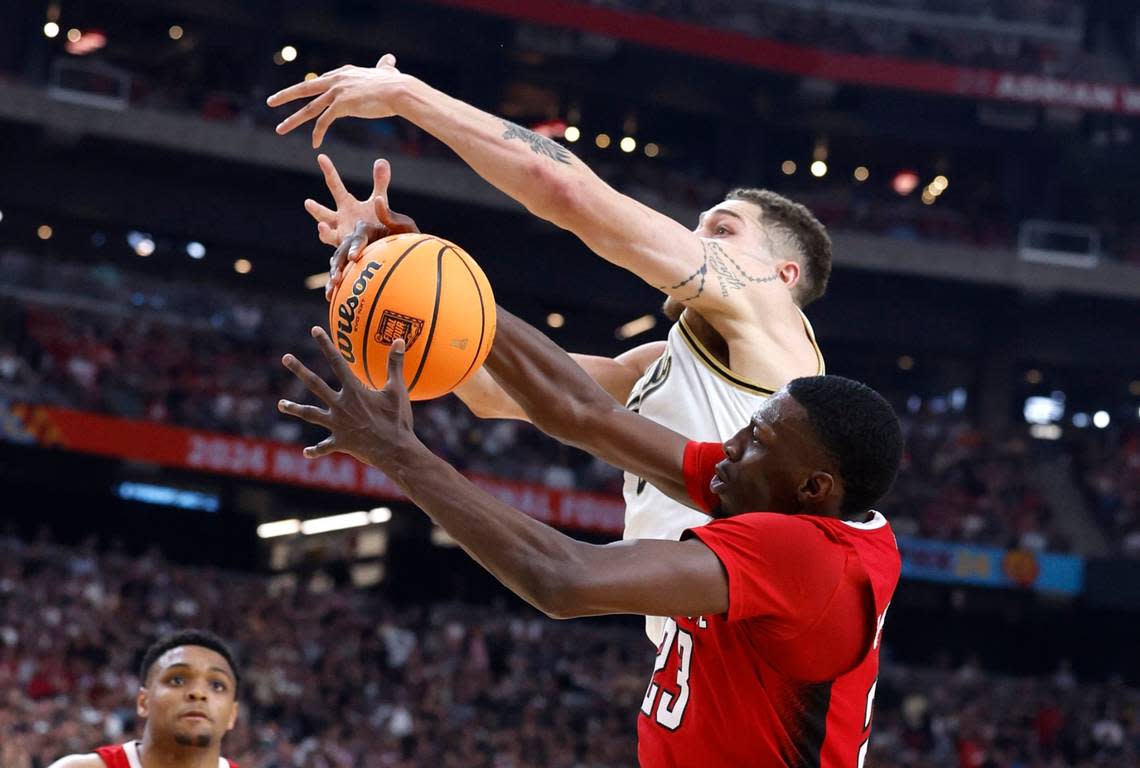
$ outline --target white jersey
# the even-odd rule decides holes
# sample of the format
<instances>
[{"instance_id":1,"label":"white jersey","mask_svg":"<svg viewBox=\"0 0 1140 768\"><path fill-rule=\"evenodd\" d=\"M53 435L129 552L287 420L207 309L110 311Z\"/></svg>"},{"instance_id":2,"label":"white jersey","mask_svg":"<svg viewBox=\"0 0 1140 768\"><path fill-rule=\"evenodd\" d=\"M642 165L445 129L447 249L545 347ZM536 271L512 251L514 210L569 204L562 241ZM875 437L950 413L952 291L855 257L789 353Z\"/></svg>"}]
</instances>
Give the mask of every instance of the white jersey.
<instances>
[{"instance_id":1,"label":"white jersey","mask_svg":"<svg viewBox=\"0 0 1140 768\"><path fill-rule=\"evenodd\" d=\"M695 441L724 441L741 429L775 390L737 375L721 363L700 342L682 317L670 330L665 350L633 387L627 407ZM711 518L672 499L640 478L626 472L623 493L626 505L624 539L678 539L686 529L707 524ZM664 618L647 617L647 635L656 643L660 640ZM824 364L809 321L803 316L805 330L816 352L819 374L824 374ZM787 382L773 382L777 388Z\"/></svg>"},{"instance_id":2,"label":"white jersey","mask_svg":"<svg viewBox=\"0 0 1140 768\"><path fill-rule=\"evenodd\" d=\"M125 757L130 768L143 768L141 758L138 747L139 742L137 740L127 742L121 745L122 749L122 753ZM225 758L219 758L218 764L218 768L231 768L231 763Z\"/></svg>"}]
</instances>

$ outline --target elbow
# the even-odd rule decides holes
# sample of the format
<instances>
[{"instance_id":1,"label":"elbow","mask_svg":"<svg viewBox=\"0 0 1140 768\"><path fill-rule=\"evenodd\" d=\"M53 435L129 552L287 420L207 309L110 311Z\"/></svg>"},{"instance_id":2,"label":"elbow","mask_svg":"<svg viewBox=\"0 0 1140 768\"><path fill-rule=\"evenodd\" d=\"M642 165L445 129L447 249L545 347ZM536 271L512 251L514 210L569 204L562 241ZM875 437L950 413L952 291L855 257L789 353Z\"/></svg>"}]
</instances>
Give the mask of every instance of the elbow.
<instances>
[{"instance_id":1,"label":"elbow","mask_svg":"<svg viewBox=\"0 0 1140 768\"><path fill-rule=\"evenodd\" d=\"M533 591L531 603L550 619L565 620L589 615L582 601L582 592L574 576L575 568L565 566L549 569L539 581L539 587Z\"/></svg>"},{"instance_id":2,"label":"elbow","mask_svg":"<svg viewBox=\"0 0 1140 768\"><path fill-rule=\"evenodd\" d=\"M536 187L543 191L528 208L531 213L550 222L563 229L575 231L574 223L580 219L583 198L580 179L573 169L560 165L556 168L551 168L549 163L544 160L538 163L533 175Z\"/></svg>"}]
</instances>

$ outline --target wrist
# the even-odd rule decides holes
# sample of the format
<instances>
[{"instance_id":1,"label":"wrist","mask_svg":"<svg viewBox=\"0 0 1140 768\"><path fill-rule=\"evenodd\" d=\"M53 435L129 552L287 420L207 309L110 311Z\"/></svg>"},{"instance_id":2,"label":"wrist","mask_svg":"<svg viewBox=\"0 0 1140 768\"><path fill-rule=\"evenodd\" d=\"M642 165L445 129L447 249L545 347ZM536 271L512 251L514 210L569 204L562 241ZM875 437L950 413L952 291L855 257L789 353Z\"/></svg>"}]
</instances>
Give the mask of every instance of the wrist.
<instances>
[{"instance_id":1,"label":"wrist","mask_svg":"<svg viewBox=\"0 0 1140 768\"><path fill-rule=\"evenodd\" d=\"M370 452L366 462L380 470L403 486L403 477L412 476L418 466L424 462L425 458L434 456L410 430L406 435L382 446L378 446Z\"/></svg>"},{"instance_id":2,"label":"wrist","mask_svg":"<svg viewBox=\"0 0 1140 768\"><path fill-rule=\"evenodd\" d=\"M402 81L394 96L394 104L397 114L415 123L415 116L426 102L427 96L431 89L426 83L410 75L406 75Z\"/></svg>"}]
</instances>

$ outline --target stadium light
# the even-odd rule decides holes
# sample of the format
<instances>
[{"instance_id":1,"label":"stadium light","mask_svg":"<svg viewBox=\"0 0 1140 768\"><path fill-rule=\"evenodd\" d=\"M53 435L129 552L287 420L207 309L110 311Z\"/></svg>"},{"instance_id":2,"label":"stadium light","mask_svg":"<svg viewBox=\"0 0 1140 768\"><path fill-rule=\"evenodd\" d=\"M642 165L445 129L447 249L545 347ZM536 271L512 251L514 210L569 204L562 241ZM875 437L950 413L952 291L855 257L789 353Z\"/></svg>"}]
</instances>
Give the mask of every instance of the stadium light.
<instances>
[{"instance_id":1,"label":"stadium light","mask_svg":"<svg viewBox=\"0 0 1140 768\"><path fill-rule=\"evenodd\" d=\"M596 136L595 143L598 148L603 149L610 147L611 140L608 134L601 133Z\"/></svg>"},{"instance_id":2,"label":"stadium light","mask_svg":"<svg viewBox=\"0 0 1140 768\"><path fill-rule=\"evenodd\" d=\"M281 58L286 62L291 62L297 59L298 53L297 49L291 45L284 45L280 51Z\"/></svg>"},{"instance_id":3,"label":"stadium light","mask_svg":"<svg viewBox=\"0 0 1140 768\"><path fill-rule=\"evenodd\" d=\"M1050 423L1051 424L1035 424L1031 425L1029 431L1031 436L1036 439L1047 440L1057 440L1061 438L1062 434L1062 430L1059 425Z\"/></svg>"},{"instance_id":4,"label":"stadium light","mask_svg":"<svg viewBox=\"0 0 1140 768\"><path fill-rule=\"evenodd\" d=\"M628 339L645 332L655 327L657 321L655 316L650 314L646 314L624 324L617 329L616 334L617 338L622 339Z\"/></svg>"},{"instance_id":5,"label":"stadium light","mask_svg":"<svg viewBox=\"0 0 1140 768\"><path fill-rule=\"evenodd\" d=\"M305 520L300 523L300 532L306 535L312 535L357 527L361 527L369 524L369 513L362 511L353 512Z\"/></svg>"},{"instance_id":6,"label":"stadium light","mask_svg":"<svg viewBox=\"0 0 1140 768\"><path fill-rule=\"evenodd\" d=\"M1032 384L1039 384L1043 378L1042 372L1037 369L1031 369L1026 372L1025 377L1026 382Z\"/></svg>"},{"instance_id":7,"label":"stadium light","mask_svg":"<svg viewBox=\"0 0 1140 768\"><path fill-rule=\"evenodd\" d=\"M651 142L646 144L644 148L644 152L647 157L653 158L658 156L660 152L660 147L655 143Z\"/></svg>"},{"instance_id":8,"label":"stadium light","mask_svg":"<svg viewBox=\"0 0 1140 768\"><path fill-rule=\"evenodd\" d=\"M784 175L792 176L796 172L797 166L794 161L789 159L784 161L781 165L781 170Z\"/></svg>"},{"instance_id":9,"label":"stadium light","mask_svg":"<svg viewBox=\"0 0 1140 768\"><path fill-rule=\"evenodd\" d=\"M183 28L179 25L172 25L168 30L168 35L171 40L180 40L183 36L184 32Z\"/></svg>"},{"instance_id":10,"label":"stadium light","mask_svg":"<svg viewBox=\"0 0 1140 768\"><path fill-rule=\"evenodd\" d=\"M191 241L187 243L186 248L187 255L196 260L202 259L206 254L206 249L204 245L197 241Z\"/></svg>"},{"instance_id":11,"label":"stadium light","mask_svg":"<svg viewBox=\"0 0 1140 768\"><path fill-rule=\"evenodd\" d=\"M301 530L301 524L299 520L295 518L260 524L256 530L258 537L263 539L298 534Z\"/></svg>"},{"instance_id":12,"label":"stadium light","mask_svg":"<svg viewBox=\"0 0 1140 768\"><path fill-rule=\"evenodd\" d=\"M1110 415L1106 411L1102 410L1096 412L1093 416L1093 425L1099 429L1103 429L1108 427L1111 421Z\"/></svg>"},{"instance_id":13,"label":"stadium light","mask_svg":"<svg viewBox=\"0 0 1140 768\"><path fill-rule=\"evenodd\" d=\"M50 240L54 233L53 228L49 225L43 224L36 229L37 237L42 240Z\"/></svg>"},{"instance_id":14,"label":"stadium light","mask_svg":"<svg viewBox=\"0 0 1140 768\"><path fill-rule=\"evenodd\" d=\"M859 166L854 169L853 176L857 182L865 182L869 177L869 169L865 166Z\"/></svg>"},{"instance_id":15,"label":"stadium light","mask_svg":"<svg viewBox=\"0 0 1140 768\"><path fill-rule=\"evenodd\" d=\"M369 510L368 514L369 522L373 524L381 524L390 521L392 517L392 510L387 507L377 507Z\"/></svg>"},{"instance_id":16,"label":"stadium light","mask_svg":"<svg viewBox=\"0 0 1140 768\"><path fill-rule=\"evenodd\" d=\"M60 32L60 28L58 23L54 21L47 21L43 27L43 33L47 38L52 39L56 38Z\"/></svg>"},{"instance_id":17,"label":"stadium light","mask_svg":"<svg viewBox=\"0 0 1140 768\"><path fill-rule=\"evenodd\" d=\"M564 139L568 142L572 143L578 141L581 135L581 130L577 127L569 124L564 131Z\"/></svg>"},{"instance_id":18,"label":"stadium light","mask_svg":"<svg viewBox=\"0 0 1140 768\"><path fill-rule=\"evenodd\" d=\"M554 312L549 314L546 319L547 325L552 328L560 328L564 326L565 322L565 317L560 313Z\"/></svg>"},{"instance_id":19,"label":"stadium light","mask_svg":"<svg viewBox=\"0 0 1140 768\"><path fill-rule=\"evenodd\" d=\"M914 358L909 355L903 355L898 358L897 363L899 369L906 371L912 370L915 364Z\"/></svg>"},{"instance_id":20,"label":"stadium light","mask_svg":"<svg viewBox=\"0 0 1140 768\"><path fill-rule=\"evenodd\" d=\"M636 141L633 137L627 136L622 138L619 146L622 151L626 153L632 153L636 148Z\"/></svg>"},{"instance_id":21,"label":"stadium light","mask_svg":"<svg viewBox=\"0 0 1140 768\"><path fill-rule=\"evenodd\" d=\"M897 173L892 180L892 187L895 192L901 196L906 196L913 192L917 187L919 182L919 177L914 171L908 170L904 170Z\"/></svg>"},{"instance_id":22,"label":"stadium light","mask_svg":"<svg viewBox=\"0 0 1140 768\"><path fill-rule=\"evenodd\" d=\"M324 287L329 278L329 272L318 272L320 273L315 273L305 278L304 284L306 288L311 290L320 289Z\"/></svg>"},{"instance_id":23,"label":"stadium light","mask_svg":"<svg viewBox=\"0 0 1140 768\"><path fill-rule=\"evenodd\" d=\"M811 174L817 178L821 178L827 174L828 167L825 161L821 160L816 160L811 163L810 170Z\"/></svg>"},{"instance_id":24,"label":"stadium light","mask_svg":"<svg viewBox=\"0 0 1140 768\"><path fill-rule=\"evenodd\" d=\"M1089 414L1082 412L1073 413L1072 420L1073 426L1083 429L1088 427L1091 422Z\"/></svg>"},{"instance_id":25,"label":"stadium light","mask_svg":"<svg viewBox=\"0 0 1140 768\"><path fill-rule=\"evenodd\" d=\"M1 209L0 212L0 222L2 222L4 217L3 215L3 211Z\"/></svg>"},{"instance_id":26,"label":"stadium light","mask_svg":"<svg viewBox=\"0 0 1140 768\"><path fill-rule=\"evenodd\" d=\"M67 40L73 43L77 43L81 40L83 35L82 31L77 28L70 28L67 33Z\"/></svg>"},{"instance_id":27,"label":"stadium light","mask_svg":"<svg viewBox=\"0 0 1140 768\"><path fill-rule=\"evenodd\" d=\"M137 255L141 257L147 257L153 254L156 248L154 240L149 237L144 237L138 241L134 247L134 250Z\"/></svg>"},{"instance_id":28,"label":"stadium light","mask_svg":"<svg viewBox=\"0 0 1140 768\"><path fill-rule=\"evenodd\" d=\"M248 260L243 258L235 260L233 267L235 271L240 274L248 274L252 269L252 263Z\"/></svg>"}]
</instances>

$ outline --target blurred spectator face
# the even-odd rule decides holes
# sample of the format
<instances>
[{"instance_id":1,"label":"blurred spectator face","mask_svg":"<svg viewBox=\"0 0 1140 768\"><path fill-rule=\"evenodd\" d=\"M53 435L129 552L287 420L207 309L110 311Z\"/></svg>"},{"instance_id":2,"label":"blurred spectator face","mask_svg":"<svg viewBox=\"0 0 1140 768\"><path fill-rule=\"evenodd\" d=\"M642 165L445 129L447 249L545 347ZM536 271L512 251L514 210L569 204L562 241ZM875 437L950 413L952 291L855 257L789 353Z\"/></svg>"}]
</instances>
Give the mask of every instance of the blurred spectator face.
<instances>
[{"instance_id":1,"label":"blurred spectator face","mask_svg":"<svg viewBox=\"0 0 1140 768\"><path fill-rule=\"evenodd\" d=\"M179 646L162 655L150 670L146 686L139 691L138 716L147 720L146 728L157 741L171 740L182 746L207 748L219 742L224 735L234 727L237 715L236 688L233 672L224 657L212 650L197 646Z\"/></svg>"}]
</instances>

